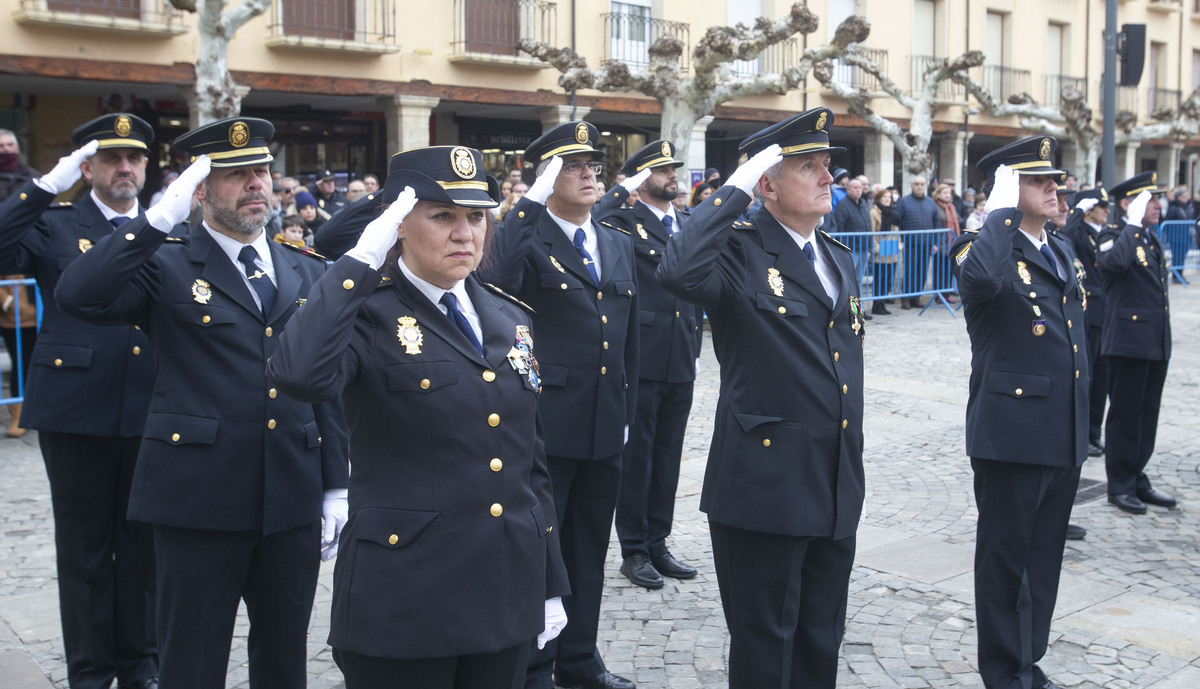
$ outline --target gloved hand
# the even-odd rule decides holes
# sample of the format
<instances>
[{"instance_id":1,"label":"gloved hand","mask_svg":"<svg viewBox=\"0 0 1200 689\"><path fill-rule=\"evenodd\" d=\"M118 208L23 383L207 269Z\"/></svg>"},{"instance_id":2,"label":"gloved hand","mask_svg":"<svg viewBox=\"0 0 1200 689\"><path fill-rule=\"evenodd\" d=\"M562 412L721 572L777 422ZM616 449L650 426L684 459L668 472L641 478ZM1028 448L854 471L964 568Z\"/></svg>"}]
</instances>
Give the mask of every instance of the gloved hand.
<instances>
[{"instance_id":1,"label":"gloved hand","mask_svg":"<svg viewBox=\"0 0 1200 689\"><path fill-rule=\"evenodd\" d=\"M992 190L985 203L985 212L990 213L997 210L1015 208L1019 200L1019 176L1017 172L1002 163L994 173L994 182Z\"/></svg>"},{"instance_id":2,"label":"gloved hand","mask_svg":"<svg viewBox=\"0 0 1200 689\"><path fill-rule=\"evenodd\" d=\"M568 621L561 599L557 597L545 601L545 623L544 630L537 637L537 644L539 649L543 649L548 642L556 638L565 627Z\"/></svg>"},{"instance_id":3,"label":"gloved hand","mask_svg":"<svg viewBox=\"0 0 1200 689\"><path fill-rule=\"evenodd\" d=\"M753 196L753 191L762 175L771 167L783 160L779 144L773 144L749 159L732 173L727 181L727 185L732 185Z\"/></svg>"},{"instance_id":4,"label":"gloved hand","mask_svg":"<svg viewBox=\"0 0 1200 689\"><path fill-rule=\"evenodd\" d=\"M377 270L382 264L388 252L396 243L400 224L415 206L418 200L412 187L405 187L396 200L377 218L368 224L354 247L344 255L360 261Z\"/></svg>"},{"instance_id":5,"label":"gloved hand","mask_svg":"<svg viewBox=\"0 0 1200 689\"><path fill-rule=\"evenodd\" d=\"M211 162L207 155L201 155L169 186L164 191L158 203L146 210L146 218L150 225L163 232L169 233L174 226L186 220L191 212L193 198L197 186L207 178L211 169Z\"/></svg>"},{"instance_id":6,"label":"gloved hand","mask_svg":"<svg viewBox=\"0 0 1200 689\"><path fill-rule=\"evenodd\" d=\"M321 561L327 561L336 557L341 533L343 528L348 520L348 506L347 489L332 489L325 492L322 508L323 527Z\"/></svg>"},{"instance_id":7,"label":"gloved hand","mask_svg":"<svg viewBox=\"0 0 1200 689\"><path fill-rule=\"evenodd\" d=\"M560 156L554 156L548 164L542 175L538 177L526 193L524 197L538 203L544 205L551 194L556 180L561 170L563 162Z\"/></svg>"},{"instance_id":8,"label":"gloved hand","mask_svg":"<svg viewBox=\"0 0 1200 689\"><path fill-rule=\"evenodd\" d=\"M1086 198L1080 200L1075 207L1085 213L1089 211L1099 203L1099 199L1095 198Z\"/></svg>"},{"instance_id":9,"label":"gloved hand","mask_svg":"<svg viewBox=\"0 0 1200 689\"><path fill-rule=\"evenodd\" d=\"M59 160L55 167L36 181L39 187L53 194L58 194L67 190L81 178L82 174L80 167L82 162L93 155L98 150L99 141L93 140Z\"/></svg>"},{"instance_id":10,"label":"gloved hand","mask_svg":"<svg viewBox=\"0 0 1200 689\"><path fill-rule=\"evenodd\" d=\"M636 191L650 176L652 172L652 168L646 168L632 177L628 177L623 181L620 184L624 189L630 192Z\"/></svg>"},{"instance_id":11,"label":"gloved hand","mask_svg":"<svg viewBox=\"0 0 1200 689\"><path fill-rule=\"evenodd\" d=\"M1128 223L1137 226L1141 226L1148 205L1151 200L1152 196L1149 191L1142 191L1130 204L1128 208L1127 217Z\"/></svg>"}]
</instances>

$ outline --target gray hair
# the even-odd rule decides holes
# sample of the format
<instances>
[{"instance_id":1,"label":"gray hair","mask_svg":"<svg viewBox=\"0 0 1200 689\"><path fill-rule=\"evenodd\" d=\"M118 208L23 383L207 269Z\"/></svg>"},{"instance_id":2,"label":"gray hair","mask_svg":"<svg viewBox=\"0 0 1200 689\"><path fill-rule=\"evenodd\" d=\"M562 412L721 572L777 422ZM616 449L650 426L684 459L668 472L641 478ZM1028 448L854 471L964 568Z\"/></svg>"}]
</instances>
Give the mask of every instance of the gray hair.
<instances>
[{"instance_id":1,"label":"gray hair","mask_svg":"<svg viewBox=\"0 0 1200 689\"><path fill-rule=\"evenodd\" d=\"M17 147L18 151L20 150L20 140L13 131L8 129L0 128L0 138L6 134L12 137L14 142Z\"/></svg>"}]
</instances>

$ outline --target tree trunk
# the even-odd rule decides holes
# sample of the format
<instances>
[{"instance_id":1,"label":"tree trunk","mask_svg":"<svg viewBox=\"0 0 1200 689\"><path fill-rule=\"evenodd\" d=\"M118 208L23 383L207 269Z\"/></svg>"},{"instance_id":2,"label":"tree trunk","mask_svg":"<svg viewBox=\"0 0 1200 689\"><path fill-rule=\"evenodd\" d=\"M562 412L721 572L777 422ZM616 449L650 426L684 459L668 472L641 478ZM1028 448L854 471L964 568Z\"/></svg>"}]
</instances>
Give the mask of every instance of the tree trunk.
<instances>
[{"instance_id":1,"label":"tree trunk","mask_svg":"<svg viewBox=\"0 0 1200 689\"><path fill-rule=\"evenodd\" d=\"M692 134L695 126L701 116L693 106L682 100L662 100L662 112L660 124L661 130L660 134L661 138L672 142L676 148L676 159L687 164Z\"/></svg>"}]
</instances>

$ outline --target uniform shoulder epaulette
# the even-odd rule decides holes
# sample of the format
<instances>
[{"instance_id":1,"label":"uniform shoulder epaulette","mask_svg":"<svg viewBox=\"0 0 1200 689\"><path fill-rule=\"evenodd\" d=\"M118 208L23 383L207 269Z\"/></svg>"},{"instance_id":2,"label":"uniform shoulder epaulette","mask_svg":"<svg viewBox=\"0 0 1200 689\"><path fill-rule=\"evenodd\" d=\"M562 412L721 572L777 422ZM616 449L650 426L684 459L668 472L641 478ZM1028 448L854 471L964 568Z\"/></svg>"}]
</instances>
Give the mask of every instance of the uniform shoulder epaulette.
<instances>
[{"instance_id":1,"label":"uniform shoulder epaulette","mask_svg":"<svg viewBox=\"0 0 1200 689\"><path fill-rule=\"evenodd\" d=\"M755 227L755 224L751 221L747 221L737 220L732 223L732 227L735 229L750 229Z\"/></svg>"},{"instance_id":2,"label":"uniform shoulder epaulette","mask_svg":"<svg viewBox=\"0 0 1200 689\"><path fill-rule=\"evenodd\" d=\"M46 210L54 210L69 209L73 208L73 203L69 201L62 202L56 202L51 204Z\"/></svg>"},{"instance_id":3,"label":"uniform shoulder epaulette","mask_svg":"<svg viewBox=\"0 0 1200 689\"><path fill-rule=\"evenodd\" d=\"M632 233L625 229L619 226L615 225L611 223L606 220L602 220L598 223L611 229L613 229L628 235L632 236Z\"/></svg>"},{"instance_id":4,"label":"uniform shoulder epaulette","mask_svg":"<svg viewBox=\"0 0 1200 689\"><path fill-rule=\"evenodd\" d=\"M964 235L965 234L979 234L979 228L975 228L977 229L967 229L963 230Z\"/></svg>"},{"instance_id":5,"label":"uniform shoulder epaulette","mask_svg":"<svg viewBox=\"0 0 1200 689\"><path fill-rule=\"evenodd\" d=\"M849 247L833 237L827 232L820 230L821 234L825 236L825 238L849 252L853 252Z\"/></svg>"},{"instance_id":6,"label":"uniform shoulder epaulette","mask_svg":"<svg viewBox=\"0 0 1200 689\"><path fill-rule=\"evenodd\" d=\"M530 313L536 313L534 309L529 305L491 283L481 281L483 285L484 285L498 295L519 306Z\"/></svg>"},{"instance_id":7,"label":"uniform shoulder epaulette","mask_svg":"<svg viewBox=\"0 0 1200 689\"><path fill-rule=\"evenodd\" d=\"M302 248L286 242L278 242L279 245L306 256L323 261L327 261L328 259L322 255L310 249Z\"/></svg>"}]
</instances>

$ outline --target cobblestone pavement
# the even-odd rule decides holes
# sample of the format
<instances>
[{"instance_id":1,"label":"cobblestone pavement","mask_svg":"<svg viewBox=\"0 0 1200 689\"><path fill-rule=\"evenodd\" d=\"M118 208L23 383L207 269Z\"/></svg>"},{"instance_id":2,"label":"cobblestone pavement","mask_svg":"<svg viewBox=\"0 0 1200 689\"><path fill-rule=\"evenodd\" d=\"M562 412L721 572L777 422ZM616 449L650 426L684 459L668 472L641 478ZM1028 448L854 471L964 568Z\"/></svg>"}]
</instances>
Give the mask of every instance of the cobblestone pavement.
<instances>
[{"instance_id":1,"label":"cobblestone pavement","mask_svg":"<svg viewBox=\"0 0 1200 689\"><path fill-rule=\"evenodd\" d=\"M894 315L874 317L866 335L866 506L852 582L839 685L843 687L981 687L976 673L972 565L975 514L963 427L970 349L962 319L937 306L921 314L892 307ZM1180 498L1180 507L1134 518L1105 503L1103 462L1092 459L1086 466L1073 521L1089 529L1086 540L1068 544L1050 649L1042 665L1061 687L1189 689L1200 687L1200 509L1200 436L1194 412L1200 402L1200 285L1172 288L1175 348L1164 399L1156 454L1148 470L1156 486ZM633 678L644 688L696 689L724 687L727 636L714 575L706 520L697 507L718 387L718 369L710 345L706 344L686 442L671 545L674 555L699 567L699 577L650 591L635 587L618 574L619 553L614 536L600 633L602 653L612 671ZM36 440L32 432L22 439L0 441L0 646L0 687L66 687L57 605L50 501ZM326 644L333 568L323 566L310 633L309 686L318 689L342 685ZM229 687L247 687L244 615L237 627L228 678Z\"/></svg>"}]
</instances>

